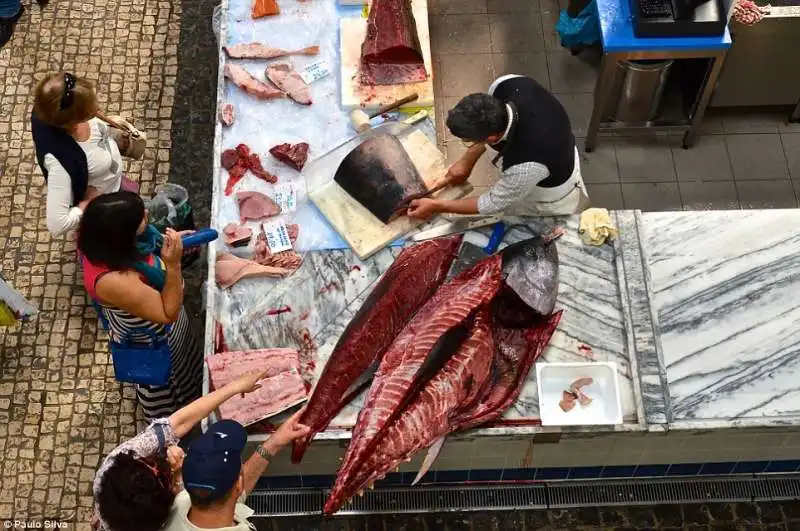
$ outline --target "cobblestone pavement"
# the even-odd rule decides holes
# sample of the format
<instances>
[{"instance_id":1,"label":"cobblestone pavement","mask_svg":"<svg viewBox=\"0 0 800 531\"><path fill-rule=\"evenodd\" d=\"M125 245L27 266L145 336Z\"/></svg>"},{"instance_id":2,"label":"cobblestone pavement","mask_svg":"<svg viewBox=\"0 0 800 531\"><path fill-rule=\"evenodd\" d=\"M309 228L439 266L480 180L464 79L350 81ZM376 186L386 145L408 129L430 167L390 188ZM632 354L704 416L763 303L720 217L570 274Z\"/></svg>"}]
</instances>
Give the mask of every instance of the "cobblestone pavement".
<instances>
[{"instance_id":1,"label":"cobblestone pavement","mask_svg":"<svg viewBox=\"0 0 800 531\"><path fill-rule=\"evenodd\" d=\"M0 50L0 246L4 248L1 274L42 309L38 317L16 329L0 329L0 519L38 521L48 517L76 523L74 528L87 530L92 507L91 482L101 456L138 430L133 388L115 383L103 336L99 335L95 311L89 305L75 265L75 244L71 238L51 239L44 224L43 179L35 164L28 123L33 83L47 71L65 69L94 80L106 111L126 115L147 132L151 144L143 162L129 163L129 174L140 182L143 195L167 179L189 188L198 226L208 223L216 73L216 49L210 23L214 0L54 0L44 9L26 2L27 12L20 21L12 41ZM259 523L263 529L343 529L396 530L638 528L718 525L724 528L761 529L800 528L800 511L796 503L682 506L468 515L463 514L356 518L327 521L287 518ZM202 270L197 266L187 272L187 305L200 326Z\"/></svg>"}]
</instances>

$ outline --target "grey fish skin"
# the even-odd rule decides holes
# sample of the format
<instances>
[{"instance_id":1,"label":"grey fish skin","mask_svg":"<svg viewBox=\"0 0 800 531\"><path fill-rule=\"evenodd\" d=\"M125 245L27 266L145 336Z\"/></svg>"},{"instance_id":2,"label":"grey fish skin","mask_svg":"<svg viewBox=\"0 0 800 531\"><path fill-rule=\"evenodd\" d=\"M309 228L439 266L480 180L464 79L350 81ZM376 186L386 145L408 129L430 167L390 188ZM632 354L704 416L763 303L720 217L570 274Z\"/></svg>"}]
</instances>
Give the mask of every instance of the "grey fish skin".
<instances>
[{"instance_id":1,"label":"grey fish skin","mask_svg":"<svg viewBox=\"0 0 800 531\"><path fill-rule=\"evenodd\" d=\"M559 261L557 248L555 240L547 241L539 235L510 245L501 251L503 258L503 270L506 284L532 309L543 316L551 314L554 309L558 293L558 269Z\"/></svg>"}]
</instances>

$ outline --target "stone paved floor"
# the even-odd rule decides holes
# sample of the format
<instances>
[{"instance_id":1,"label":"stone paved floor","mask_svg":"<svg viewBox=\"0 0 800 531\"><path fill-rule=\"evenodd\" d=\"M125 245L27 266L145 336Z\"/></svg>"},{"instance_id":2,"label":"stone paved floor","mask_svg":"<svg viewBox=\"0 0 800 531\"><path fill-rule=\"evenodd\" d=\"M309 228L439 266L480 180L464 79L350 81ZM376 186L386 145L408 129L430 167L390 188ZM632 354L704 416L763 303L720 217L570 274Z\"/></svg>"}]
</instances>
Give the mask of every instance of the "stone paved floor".
<instances>
[{"instance_id":1,"label":"stone paved floor","mask_svg":"<svg viewBox=\"0 0 800 531\"><path fill-rule=\"evenodd\" d=\"M11 42L0 50L0 247L4 248L0 273L42 309L38 317L18 328L0 332L0 520L56 518L77 523L84 530L91 511L91 481L101 456L136 431L137 419L133 389L116 384L94 311L89 306L74 263L75 243L70 239L51 239L44 225L43 180L35 165L27 117L33 83L46 71L65 69L94 80L106 111L127 115L147 131L151 146L143 162L129 164L129 174L140 181L144 195L166 179L189 187L199 226L208 222L216 69L216 50L210 23L214 0L53 0L44 10L26 0L27 9ZM638 207L649 206L635 201L637 190L657 190L664 201L653 208L672 208L676 192L687 205L686 175L705 179L718 164L708 161L708 148L725 169L729 153L743 153L711 188L736 188L737 202L748 189L771 189L782 201L762 204L778 207L794 196L789 175L800 181L796 147L800 138L773 115L750 120L712 119L709 126L731 134L708 136L694 152L673 151L660 139L650 144L610 138L589 160L586 175L594 195L606 207ZM484 89L493 75L510 70L537 75L559 93L579 129L586 120L592 72L553 46L550 30L554 13L545 0L434 0L433 22L440 100L446 106L464 92ZM335 524L285 519L267 525L301 529L522 529L670 525L710 525L713 519L725 527L793 524L788 518L800 517L796 504L772 505L719 506L617 510L595 509L518 515L361 518L335 520ZM202 270L187 271L188 305L194 317L200 317ZM767 155L771 162L759 186L741 186L736 164L756 169ZM664 182L634 185L644 159L663 162ZM522 30L525 36L510 40L508 29ZM524 11L527 15L503 14L502 10ZM756 136L732 134L732 127ZM479 52L467 62L465 53ZM451 156L457 147L449 141Z\"/></svg>"}]
</instances>

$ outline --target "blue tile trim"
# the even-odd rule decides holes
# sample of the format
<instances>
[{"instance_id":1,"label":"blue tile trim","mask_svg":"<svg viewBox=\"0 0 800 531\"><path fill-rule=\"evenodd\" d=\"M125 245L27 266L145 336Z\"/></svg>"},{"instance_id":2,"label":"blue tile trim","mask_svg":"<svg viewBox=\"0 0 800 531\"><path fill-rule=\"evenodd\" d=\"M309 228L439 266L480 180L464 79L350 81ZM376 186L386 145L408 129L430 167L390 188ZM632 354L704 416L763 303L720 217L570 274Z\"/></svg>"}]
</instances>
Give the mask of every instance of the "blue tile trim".
<instances>
[{"instance_id":1,"label":"blue tile trim","mask_svg":"<svg viewBox=\"0 0 800 531\"><path fill-rule=\"evenodd\" d=\"M767 466L764 472L770 473L781 472L793 472L797 470L800 465L800 460L779 460L775 461L771 461Z\"/></svg>"},{"instance_id":2,"label":"blue tile trim","mask_svg":"<svg viewBox=\"0 0 800 531\"><path fill-rule=\"evenodd\" d=\"M666 474L668 476L690 476L697 475L700 471L702 464L698 463L690 463L686 464L671 464Z\"/></svg>"},{"instance_id":3,"label":"blue tile trim","mask_svg":"<svg viewBox=\"0 0 800 531\"><path fill-rule=\"evenodd\" d=\"M302 475L302 484L304 488L331 488L335 480L335 475Z\"/></svg>"},{"instance_id":4,"label":"blue tile trim","mask_svg":"<svg viewBox=\"0 0 800 531\"><path fill-rule=\"evenodd\" d=\"M551 480L566 479L569 475L571 468L542 468L536 470L535 480Z\"/></svg>"},{"instance_id":5,"label":"blue tile trim","mask_svg":"<svg viewBox=\"0 0 800 531\"><path fill-rule=\"evenodd\" d=\"M469 477L469 470L449 470L445 471L436 471L436 483L453 483L466 482Z\"/></svg>"},{"instance_id":6,"label":"blue tile trim","mask_svg":"<svg viewBox=\"0 0 800 531\"><path fill-rule=\"evenodd\" d=\"M594 479L599 477L603 467L576 467L576 468L570 468L569 479Z\"/></svg>"},{"instance_id":7,"label":"blue tile trim","mask_svg":"<svg viewBox=\"0 0 800 531\"><path fill-rule=\"evenodd\" d=\"M631 466L608 466L604 467L600 475L602 477L611 477L620 478L629 477L633 476L636 466L635 465Z\"/></svg>"},{"instance_id":8,"label":"blue tile trim","mask_svg":"<svg viewBox=\"0 0 800 531\"><path fill-rule=\"evenodd\" d=\"M534 479L538 469L530 468L515 468L513 469L504 469L501 480L504 481L529 481Z\"/></svg>"},{"instance_id":9,"label":"blue tile trim","mask_svg":"<svg viewBox=\"0 0 800 531\"><path fill-rule=\"evenodd\" d=\"M480 482L497 481L501 480L503 469L479 469L477 470L470 470L469 481L473 482Z\"/></svg>"},{"instance_id":10,"label":"blue tile trim","mask_svg":"<svg viewBox=\"0 0 800 531\"><path fill-rule=\"evenodd\" d=\"M734 473L760 473L764 471L769 463L769 461L751 461L747 462L739 462L734 469Z\"/></svg>"},{"instance_id":11,"label":"blue tile trim","mask_svg":"<svg viewBox=\"0 0 800 531\"><path fill-rule=\"evenodd\" d=\"M641 465L637 466L633 476L637 477L661 477L665 475L670 465L660 464L649 464L647 465Z\"/></svg>"},{"instance_id":12,"label":"blue tile trim","mask_svg":"<svg viewBox=\"0 0 800 531\"><path fill-rule=\"evenodd\" d=\"M711 462L703 464L700 471L700 475L721 475L730 474L736 464L735 462Z\"/></svg>"}]
</instances>

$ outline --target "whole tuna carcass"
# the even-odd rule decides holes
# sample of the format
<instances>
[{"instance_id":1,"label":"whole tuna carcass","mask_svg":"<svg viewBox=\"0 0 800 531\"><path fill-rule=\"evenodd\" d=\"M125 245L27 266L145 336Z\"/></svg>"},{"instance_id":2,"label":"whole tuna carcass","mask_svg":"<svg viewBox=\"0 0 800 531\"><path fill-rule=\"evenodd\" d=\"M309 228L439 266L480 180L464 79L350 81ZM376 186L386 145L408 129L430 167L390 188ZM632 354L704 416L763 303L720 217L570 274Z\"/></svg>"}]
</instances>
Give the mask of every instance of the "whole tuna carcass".
<instances>
[{"instance_id":1,"label":"whole tuna carcass","mask_svg":"<svg viewBox=\"0 0 800 531\"><path fill-rule=\"evenodd\" d=\"M460 329L468 321L467 335L474 327L473 316L480 307L490 303L500 287L502 279L500 256L494 256L480 262L473 268L463 272L441 286L395 339L383 357L353 431L352 438L332 492L323 510L326 514L334 513L342 503L365 485L364 478L370 475L364 471L392 423L403 413L404 406L416 399L423 388L447 363L465 342L463 337L454 337L451 331Z\"/></svg>"},{"instance_id":2,"label":"whole tuna carcass","mask_svg":"<svg viewBox=\"0 0 800 531\"><path fill-rule=\"evenodd\" d=\"M310 427L311 431L307 436L294 442L292 461L299 462L315 434L324 429L334 417L368 385L385 351L403 328L443 282L459 248L461 235L429 241L404 249L376 285L367 299L345 329L335 346L302 416L299 422Z\"/></svg>"},{"instance_id":3,"label":"whole tuna carcass","mask_svg":"<svg viewBox=\"0 0 800 531\"><path fill-rule=\"evenodd\" d=\"M537 293L548 301L556 299L558 255L554 244L537 237L509 247L509 252L502 254L502 276L507 279L514 273L516 291L504 281L489 304L480 307L475 311L468 337L400 414L382 415L394 423L377 431L370 444L357 440L365 430L363 426L376 413L366 413L367 408L377 408L383 402L402 404L404 398L398 397L397 386L384 386L383 397L374 397L379 381L386 376L380 370L353 434L353 438L333 491L324 508L326 514L336 512L343 501L381 477L401 462L410 460L414 453L429 446L429 451L415 482L423 475L432 464L449 433L478 426L499 418L516 400L533 364L545 349L560 320L561 312L544 315L526 304L518 291L531 300L530 294ZM420 332L411 328L428 308L427 304L406 328L412 333ZM463 274L470 275L497 256L480 263ZM391 360L391 351L385 355L381 369ZM395 364L394 372L409 369L402 364ZM542 261L548 261L552 267L543 267ZM487 321L491 327L490 334L486 332ZM361 455L355 457L358 447L362 449ZM439 289L445 291L449 283Z\"/></svg>"}]
</instances>

